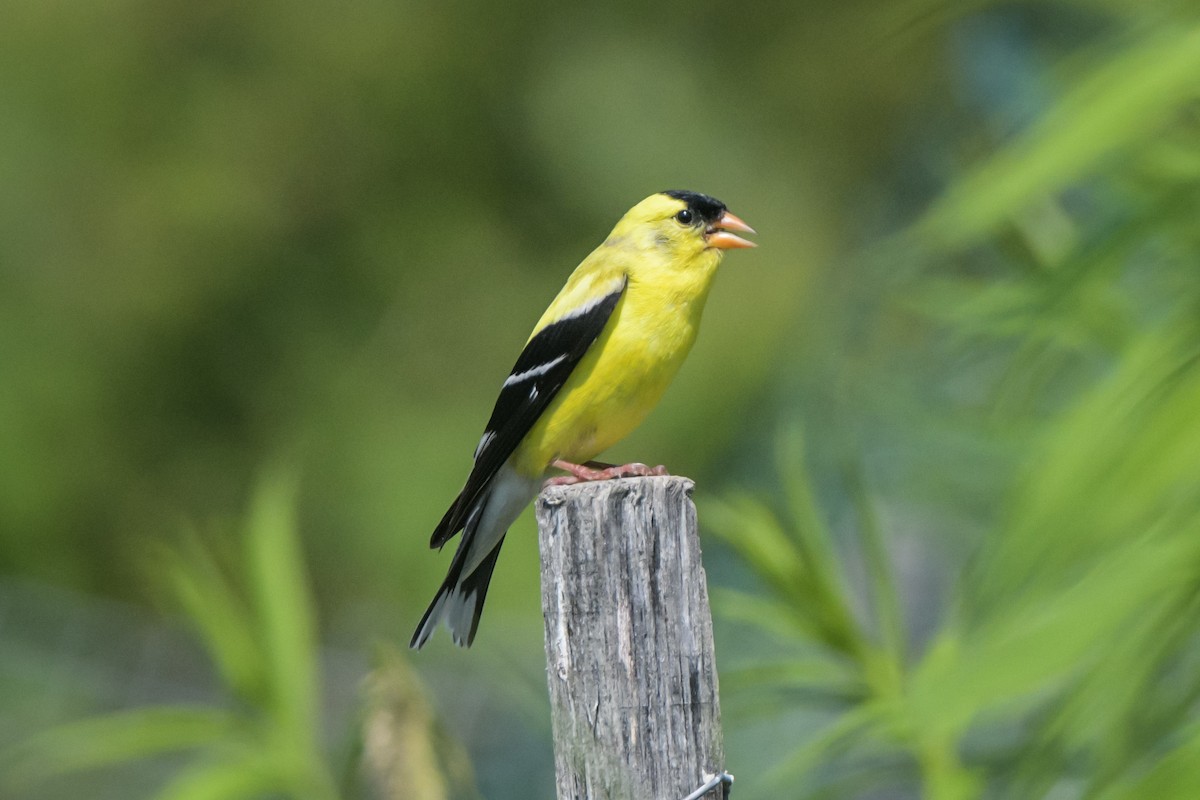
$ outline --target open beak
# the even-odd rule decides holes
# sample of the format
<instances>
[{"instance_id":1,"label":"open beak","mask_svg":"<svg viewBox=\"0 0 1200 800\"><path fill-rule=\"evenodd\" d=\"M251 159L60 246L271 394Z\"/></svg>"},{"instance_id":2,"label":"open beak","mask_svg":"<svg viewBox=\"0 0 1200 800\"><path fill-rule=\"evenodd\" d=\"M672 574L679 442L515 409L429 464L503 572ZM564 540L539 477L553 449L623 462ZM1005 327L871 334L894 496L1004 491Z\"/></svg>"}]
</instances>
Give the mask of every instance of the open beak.
<instances>
[{"instance_id":1,"label":"open beak","mask_svg":"<svg viewBox=\"0 0 1200 800\"><path fill-rule=\"evenodd\" d=\"M720 249L729 249L750 248L757 247L756 243L749 241L738 236L732 231L752 234L756 233L752 228L739 218L726 210L721 216L704 234L709 247Z\"/></svg>"}]
</instances>

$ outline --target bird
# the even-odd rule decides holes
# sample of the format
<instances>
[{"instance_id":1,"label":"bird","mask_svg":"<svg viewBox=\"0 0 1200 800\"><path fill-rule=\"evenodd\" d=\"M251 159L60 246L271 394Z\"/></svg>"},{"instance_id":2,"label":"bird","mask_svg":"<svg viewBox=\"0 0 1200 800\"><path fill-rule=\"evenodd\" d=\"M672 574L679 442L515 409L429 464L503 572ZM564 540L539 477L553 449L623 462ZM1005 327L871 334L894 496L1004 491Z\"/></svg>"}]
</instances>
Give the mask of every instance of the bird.
<instances>
[{"instance_id":1,"label":"bird","mask_svg":"<svg viewBox=\"0 0 1200 800\"><path fill-rule=\"evenodd\" d=\"M666 474L665 468L636 463L613 466L591 461L636 428L659 401L693 345L708 294L725 251L757 246L736 234L756 232L711 195L673 189L654 194L633 206L617 223L605 240L580 263L538 321L500 390L463 487L432 533L429 547L439 550L461 530L460 540L444 580L414 632L409 647L421 649L444 620L455 643L468 648L474 641L491 576L508 529L544 484ZM551 467L567 474L545 480Z\"/></svg>"}]
</instances>

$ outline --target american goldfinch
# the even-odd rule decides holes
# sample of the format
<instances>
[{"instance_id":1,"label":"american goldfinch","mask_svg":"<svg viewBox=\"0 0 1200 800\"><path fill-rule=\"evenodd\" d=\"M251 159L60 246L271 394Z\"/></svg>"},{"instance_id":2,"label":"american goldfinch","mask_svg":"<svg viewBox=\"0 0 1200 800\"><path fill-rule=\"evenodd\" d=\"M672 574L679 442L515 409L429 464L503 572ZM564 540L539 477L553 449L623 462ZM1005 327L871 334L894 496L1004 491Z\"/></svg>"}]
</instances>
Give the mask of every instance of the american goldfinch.
<instances>
[{"instance_id":1,"label":"american goldfinch","mask_svg":"<svg viewBox=\"0 0 1200 800\"><path fill-rule=\"evenodd\" d=\"M461 530L463 534L446 577L412 637L411 648L421 648L444 619L456 644L469 647L476 633L489 582L508 527L536 495L549 467L569 473L552 481L562 483L667 472L637 463L605 468L586 463L630 433L657 404L694 342L709 289L725 250L756 246L735 234L755 232L713 197L686 191L666 191L648 197L625 214L604 242L579 265L540 319L501 390L474 457L474 464L464 487L432 534L430 547L440 548Z\"/></svg>"}]
</instances>

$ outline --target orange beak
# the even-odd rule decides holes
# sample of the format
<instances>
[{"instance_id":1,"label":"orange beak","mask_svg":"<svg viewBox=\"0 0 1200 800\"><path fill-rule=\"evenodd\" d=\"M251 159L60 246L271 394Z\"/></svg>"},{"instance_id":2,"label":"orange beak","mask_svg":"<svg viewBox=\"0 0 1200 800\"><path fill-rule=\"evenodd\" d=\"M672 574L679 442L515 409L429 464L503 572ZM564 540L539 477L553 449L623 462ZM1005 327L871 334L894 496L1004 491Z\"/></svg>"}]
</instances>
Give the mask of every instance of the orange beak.
<instances>
[{"instance_id":1,"label":"orange beak","mask_svg":"<svg viewBox=\"0 0 1200 800\"><path fill-rule=\"evenodd\" d=\"M756 248L757 244L735 235L732 231L753 234L757 232L739 218L727 210L706 232L705 236L709 247L720 249Z\"/></svg>"}]
</instances>

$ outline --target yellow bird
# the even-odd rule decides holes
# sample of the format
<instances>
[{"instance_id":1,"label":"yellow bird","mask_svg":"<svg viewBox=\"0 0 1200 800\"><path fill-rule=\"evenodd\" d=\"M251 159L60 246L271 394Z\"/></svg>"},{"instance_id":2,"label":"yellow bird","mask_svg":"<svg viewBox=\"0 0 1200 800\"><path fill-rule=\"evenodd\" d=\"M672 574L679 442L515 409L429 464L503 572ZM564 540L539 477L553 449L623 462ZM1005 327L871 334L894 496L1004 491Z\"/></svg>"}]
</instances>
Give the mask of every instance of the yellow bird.
<instances>
[{"instance_id":1,"label":"yellow bird","mask_svg":"<svg viewBox=\"0 0 1200 800\"><path fill-rule=\"evenodd\" d=\"M706 298L725 250L756 246L733 232L755 233L715 198L689 191L666 191L648 197L626 213L604 242L579 265L538 322L503 387L474 456L474 465L464 487L431 536L430 547L439 549L460 530L464 532L446 577L412 637L411 648L421 648L444 619L456 644L469 647L475 636L490 579L508 527L536 495L549 467L569 473L548 482L561 483L666 473L665 468L634 464L608 467L587 462L629 434L657 404L695 341Z\"/></svg>"}]
</instances>

